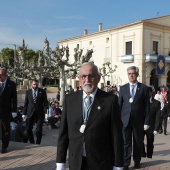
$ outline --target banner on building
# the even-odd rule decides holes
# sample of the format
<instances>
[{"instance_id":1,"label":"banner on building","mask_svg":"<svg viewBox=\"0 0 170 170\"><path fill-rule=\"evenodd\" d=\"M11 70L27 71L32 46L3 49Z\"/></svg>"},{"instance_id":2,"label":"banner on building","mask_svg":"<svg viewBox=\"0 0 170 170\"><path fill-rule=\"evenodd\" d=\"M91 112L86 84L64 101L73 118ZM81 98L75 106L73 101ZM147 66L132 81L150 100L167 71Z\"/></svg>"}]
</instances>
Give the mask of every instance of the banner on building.
<instances>
[{"instance_id":1,"label":"banner on building","mask_svg":"<svg viewBox=\"0 0 170 170\"><path fill-rule=\"evenodd\" d=\"M165 63L166 65L165 61L165 57L161 55L159 57L158 55L156 66L157 74L160 75L164 75L165 73Z\"/></svg>"}]
</instances>

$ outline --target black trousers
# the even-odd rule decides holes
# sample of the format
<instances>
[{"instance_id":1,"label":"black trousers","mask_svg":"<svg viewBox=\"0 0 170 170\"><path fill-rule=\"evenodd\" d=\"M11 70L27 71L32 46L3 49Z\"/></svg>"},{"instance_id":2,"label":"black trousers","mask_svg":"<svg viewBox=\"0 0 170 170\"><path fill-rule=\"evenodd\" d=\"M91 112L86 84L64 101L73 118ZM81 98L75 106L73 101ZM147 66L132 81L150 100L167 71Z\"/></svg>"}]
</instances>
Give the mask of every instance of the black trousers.
<instances>
[{"instance_id":1,"label":"black trousers","mask_svg":"<svg viewBox=\"0 0 170 170\"><path fill-rule=\"evenodd\" d=\"M86 157L82 157L82 163L81 170L89 170L89 169Z\"/></svg>"},{"instance_id":2,"label":"black trousers","mask_svg":"<svg viewBox=\"0 0 170 170\"><path fill-rule=\"evenodd\" d=\"M8 119L0 119L1 130L2 134L2 148L7 148L9 144L10 136L10 118Z\"/></svg>"},{"instance_id":3,"label":"black trousers","mask_svg":"<svg viewBox=\"0 0 170 170\"><path fill-rule=\"evenodd\" d=\"M165 118L161 117L160 122L160 129L158 130L163 131L164 129L164 132L167 132L167 117Z\"/></svg>"},{"instance_id":4,"label":"black trousers","mask_svg":"<svg viewBox=\"0 0 170 170\"><path fill-rule=\"evenodd\" d=\"M143 142L142 155L144 155L148 157L148 158L152 158L154 146L154 136L153 131L149 131L149 128L148 130L143 132L144 137ZM145 146L144 141L146 135L146 143L147 141L146 145L146 149L145 151Z\"/></svg>"},{"instance_id":5,"label":"black trousers","mask_svg":"<svg viewBox=\"0 0 170 170\"><path fill-rule=\"evenodd\" d=\"M123 128L124 147L124 166L129 166L131 162L131 158L132 150L133 150L133 159L135 163L135 164L139 164L141 160L142 140L143 142L143 125L139 125L138 127L134 127L132 121L131 123L131 118L130 118L128 126ZM133 142L132 140L133 138ZM133 148L132 147L133 145Z\"/></svg>"},{"instance_id":6,"label":"black trousers","mask_svg":"<svg viewBox=\"0 0 170 170\"><path fill-rule=\"evenodd\" d=\"M31 144L35 144L34 136L33 131L33 126L36 122L36 132L35 130L36 138L36 144L40 144L41 143L42 135L42 127L44 122L44 118L43 117L39 118L36 113L35 111L31 118L28 118L26 121L26 125L27 135L29 140Z\"/></svg>"}]
</instances>

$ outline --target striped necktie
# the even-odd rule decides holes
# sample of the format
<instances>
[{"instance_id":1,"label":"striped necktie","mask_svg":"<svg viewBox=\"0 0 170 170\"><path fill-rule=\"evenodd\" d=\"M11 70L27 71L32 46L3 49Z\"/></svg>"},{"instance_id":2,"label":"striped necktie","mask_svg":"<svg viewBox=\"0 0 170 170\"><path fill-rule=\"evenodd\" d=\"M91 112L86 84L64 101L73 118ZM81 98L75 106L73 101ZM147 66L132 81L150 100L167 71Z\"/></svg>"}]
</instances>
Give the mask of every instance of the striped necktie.
<instances>
[{"instance_id":1,"label":"striped necktie","mask_svg":"<svg viewBox=\"0 0 170 170\"><path fill-rule=\"evenodd\" d=\"M135 92L134 91L135 85L131 85L131 96L133 100L134 98Z\"/></svg>"},{"instance_id":2,"label":"striped necktie","mask_svg":"<svg viewBox=\"0 0 170 170\"><path fill-rule=\"evenodd\" d=\"M4 87L4 83L2 83L4 82L0 83L0 96L2 94Z\"/></svg>"},{"instance_id":3,"label":"striped necktie","mask_svg":"<svg viewBox=\"0 0 170 170\"><path fill-rule=\"evenodd\" d=\"M88 119L91 105L92 103L92 97L90 96L86 96L85 109L85 113L86 121Z\"/></svg>"},{"instance_id":4,"label":"striped necktie","mask_svg":"<svg viewBox=\"0 0 170 170\"><path fill-rule=\"evenodd\" d=\"M36 90L33 90L33 99L35 104L36 102L36 98L37 98L36 94Z\"/></svg>"}]
</instances>

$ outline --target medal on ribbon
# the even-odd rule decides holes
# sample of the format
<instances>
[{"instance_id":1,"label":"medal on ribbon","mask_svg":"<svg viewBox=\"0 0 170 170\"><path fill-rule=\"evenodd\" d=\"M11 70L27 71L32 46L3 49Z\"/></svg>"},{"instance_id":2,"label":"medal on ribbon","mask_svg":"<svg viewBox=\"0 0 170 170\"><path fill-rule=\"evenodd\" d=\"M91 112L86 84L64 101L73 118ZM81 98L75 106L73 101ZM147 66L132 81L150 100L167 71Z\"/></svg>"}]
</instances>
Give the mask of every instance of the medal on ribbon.
<instances>
[{"instance_id":1,"label":"medal on ribbon","mask_svg":"<svg viewBox=\"0 0 170 170\"><path fill-rule=\"evenodd\" d=\"M131 97L129 100L129 103L133 103L133 99Z\"/></svg>"},{"instance_id":2,"label":"medal on ribbon","mask_svg":"<svg viewBox=\"0 0 170 170\"><path fill-rule=\"evenodd\" d=\"M80 130L79 128L80 133L84 133L86 125L84 124L82 126L81 124Z\"/></svg>"}]
</instances>

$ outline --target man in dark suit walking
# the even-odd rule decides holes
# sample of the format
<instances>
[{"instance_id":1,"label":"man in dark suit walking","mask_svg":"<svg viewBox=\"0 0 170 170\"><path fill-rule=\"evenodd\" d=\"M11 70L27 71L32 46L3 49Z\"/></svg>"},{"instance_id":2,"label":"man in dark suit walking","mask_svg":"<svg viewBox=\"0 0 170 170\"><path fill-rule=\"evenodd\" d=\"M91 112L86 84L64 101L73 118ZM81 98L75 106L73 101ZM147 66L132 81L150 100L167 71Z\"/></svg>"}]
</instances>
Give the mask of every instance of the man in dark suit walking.
<instances>
[{"instance_id":1,"label":"man in dark suit walking","mask_svg":"<svg viewBox=\"0 0 170 170\"><path fill-rule=\"evenodd\" d=\"M33 80L32 83L32 88L26 91L25 101L23 111L23 117L26 117L26 127L27 133L30 143L34 144L35 143L33 133L33 126L35 122L36 124L36 144L40 144L41 143L42 135L42 127L44 122L46 111L47 113L48 105L47 96L45 91L43 89L39 88L38 87L38 80Z\"/></svg>"},{"instance_id":2,"label":"man in dark suit walking","mask_svg":"<svg viewBox=\"0 0 170 170\"><path fill-rule=\"evenodd\" d=\"M144 136L143 141L143 147L141 156L143 157L152 158L154 146L154 135L156 135L159 130L160 120L160 114L159 112L161 107L160 106L160 101L157 100L153 98L153 94L152 87L149 87L150 104L150 126L148 130L144 130L143 133ZM146 149L145 151L145 146L144 141L146 135Z\"/></svg>"},{"instance_id":3,"label":"man in dark suit walking","mask_svg":"<svg viewBox=\"0 0 170 170\"><path fill-rule=\"evenodd\" d=\"M159 132L160 134L164 132L164 135L167 135L167 120L170 115L169 116L168 110L169 112L168 108L168 104L165 99L165 96L162 95L160 100L161 104L161 106L159 112L160 117L159 128Z\"/></svg>"},{"instance_id":4,"label":"man in dark suit walking","mask_svg":"<svg viewBox=\"0 0 170 170\"><path fill-rule=\"evenodd\" d=\"M81 90L66 95L64 103L59 134L57 149L57 156L56 160L57 164L57 170L65 170L66 168L65 162L66 162L67 149L69 149L69 166L70 170L123 170L123 145L122 124L120 114L120 109L118 103L118 99L116 95L110 94L105 92L98 89L97 86L100 80L100 75L97 66L90 62L83 64L80 69L79 76L79 81L83 91Z\"/></svg>"},{"instance_id":5,"label":"man in dark suit walking","mask_svg":"<svg viewBox=\"0 0 170 170\"><path fill-rule=\"evenodd\" d=\"M10 127L11 113L16 113L17 111L17 99L16 84L12 81L8 80L7 77L6 69L4 68L0 68L0 122L2 137L2 146L1 153L5 153L7 152L7 148L9 144L10 136Z\"/></svg>"},{"instance_id":6,"label":"man in dark suit walking","mask_svg":"<svg viewBox=\"0 0 170 170\"><path fill-rule=\"evenodd\" d=\"M126 84L120 87L119 103L121 108L121 115L123 124L124 146L124 170L128 170L131 161L132 145L132 136L133 138L133 152L134 168L136 169L140 169L141 153L143 137L143 129L146 130L149 128L149 113L150 109L149 94L148 87L145 85L137 81L137 78L139 74L139 70L138 67L132 66L127 68L128 80L129 78L129 83Z\"/></svg>"}]
</instances>

